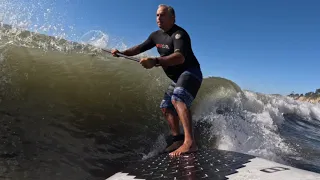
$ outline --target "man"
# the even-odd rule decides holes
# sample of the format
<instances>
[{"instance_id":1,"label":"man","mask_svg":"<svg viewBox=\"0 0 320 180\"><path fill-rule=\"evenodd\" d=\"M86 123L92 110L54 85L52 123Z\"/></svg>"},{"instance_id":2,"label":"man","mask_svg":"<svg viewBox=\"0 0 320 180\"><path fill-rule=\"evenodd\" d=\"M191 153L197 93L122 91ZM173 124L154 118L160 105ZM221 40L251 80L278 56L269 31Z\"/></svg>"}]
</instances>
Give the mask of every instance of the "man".
<instances>
[{"instance_id":1,"label":"man","mask_svg":"<svg viewBox=\"0 0 320 180\"><path fill-rule=\"evenodd\" d=\"M140 59L140 63L144 68L149 69L157 66L161 66L168 77L173 81L165 93L160 106L164 115L168 122L172 134L171 136L173 143L168 145L167 150L171 156L177 156L183 153L192 152L197 150L197 146L194 139L194 135L192 129L190 107L201 85L203 78L199 63L192 50L190 37L184 29L175 24L175 12L172 7L165 5L159 5L156 14L156 20L160 30L152 32L146 41L138 45L124 51L112 50L112 55L118 57L117 52L129 56L133 56L146 51L156 46L161 57L153 58L149 57ZM179 125L179 118L183 126L184 135L180 134Z\"/></svg>"}]
</instances>

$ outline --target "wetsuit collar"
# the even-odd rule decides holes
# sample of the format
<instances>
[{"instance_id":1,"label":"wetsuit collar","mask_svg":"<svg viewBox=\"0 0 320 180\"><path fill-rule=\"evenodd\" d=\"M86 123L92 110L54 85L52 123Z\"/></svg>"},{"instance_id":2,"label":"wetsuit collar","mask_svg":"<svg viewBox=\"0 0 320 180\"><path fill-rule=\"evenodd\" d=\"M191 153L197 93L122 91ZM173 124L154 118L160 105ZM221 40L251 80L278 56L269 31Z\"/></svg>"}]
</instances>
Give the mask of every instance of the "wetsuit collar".
<instances>
[{"instance_id":1,"label":"wetsuit collar","mask_svg":"<svg viewBox=\"0 0 320 180\"><path fill-rule=\"evenodd\" d=\"M163 32L168 34L178 25L174 24L173 25L168 31L163 31L165 30L161 29L162 31Z\"/></svg>"}]
</instances>

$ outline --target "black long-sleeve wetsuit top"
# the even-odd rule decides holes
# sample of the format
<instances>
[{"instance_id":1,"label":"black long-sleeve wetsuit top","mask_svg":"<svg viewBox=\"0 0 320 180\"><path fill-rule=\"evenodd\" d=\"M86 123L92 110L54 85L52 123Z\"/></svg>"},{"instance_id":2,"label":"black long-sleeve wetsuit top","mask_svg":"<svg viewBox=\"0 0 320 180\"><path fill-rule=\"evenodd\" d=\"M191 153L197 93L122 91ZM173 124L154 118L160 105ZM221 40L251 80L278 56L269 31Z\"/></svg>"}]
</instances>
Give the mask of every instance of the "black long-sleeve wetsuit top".
<instances>
[{"instance_id":1,"label":"black long-sleeve wetsuit top","mask_svg":"<svg viewBox=\"0 0 320 180\"><path fill-rule=\"evenodd\" d=\"M165 32L163 30L159 30L152 32L149 36L146 41L145 41L139 45L140 53L146 51L156 46L160 56L167 56L175 52L180 52L184 56L185 60L183 64L175 65L174 66L162 67L168 77L174 81L178 79L180 75L185 71L190 68L199 68L200 71L200 65L192 50L191 41L189 34L182 28L175 24L169 31Z\"/></svg>"}]
</instances>

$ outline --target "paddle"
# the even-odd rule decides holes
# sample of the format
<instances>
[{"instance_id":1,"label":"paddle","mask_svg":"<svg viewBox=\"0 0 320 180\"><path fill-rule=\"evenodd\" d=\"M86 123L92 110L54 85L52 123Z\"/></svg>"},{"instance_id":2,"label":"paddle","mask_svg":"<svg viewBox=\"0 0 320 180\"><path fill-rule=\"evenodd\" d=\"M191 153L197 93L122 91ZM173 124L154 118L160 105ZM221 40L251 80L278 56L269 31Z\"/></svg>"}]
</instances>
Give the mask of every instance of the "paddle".
<instances>
[{"instance_id":1,"label":"paddle","mask_svg":"<svg viewBox=\"0 0 320 180\"><path fill-rule=\"evenodd\" d=\"M140 59L133 57L128 56L118 53L117 54L118 56L126 58L130 60L137 61L135 62L140 62ZM111 51L106 49L101 48L103 49L102 50L106 52L111 54Z\"/></svg>"}]
</instances>

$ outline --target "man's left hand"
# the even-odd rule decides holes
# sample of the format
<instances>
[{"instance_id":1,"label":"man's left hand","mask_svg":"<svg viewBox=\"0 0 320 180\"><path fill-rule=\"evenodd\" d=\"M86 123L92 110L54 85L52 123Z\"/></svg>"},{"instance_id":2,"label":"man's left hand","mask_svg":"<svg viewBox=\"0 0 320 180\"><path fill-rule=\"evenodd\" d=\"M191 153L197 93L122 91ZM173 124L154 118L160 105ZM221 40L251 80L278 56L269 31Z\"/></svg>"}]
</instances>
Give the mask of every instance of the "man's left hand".
<instances>
[{"instance_id":1,"label":"man's left hand","mask_svg":"<svg viewBox=\"0 0 320 180\"><path fill-rule=\"evenodd\" d=\"M148 69L152 68L156 65L156 61L155 58L147 57L149 58L143 58L140 60L140 64L145 68Z\"/></svg>"}]
</instances>

